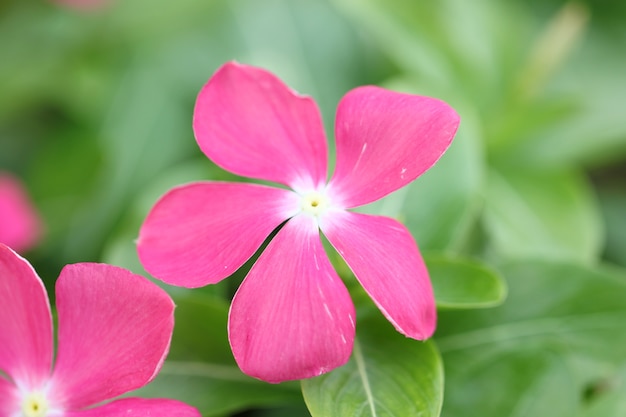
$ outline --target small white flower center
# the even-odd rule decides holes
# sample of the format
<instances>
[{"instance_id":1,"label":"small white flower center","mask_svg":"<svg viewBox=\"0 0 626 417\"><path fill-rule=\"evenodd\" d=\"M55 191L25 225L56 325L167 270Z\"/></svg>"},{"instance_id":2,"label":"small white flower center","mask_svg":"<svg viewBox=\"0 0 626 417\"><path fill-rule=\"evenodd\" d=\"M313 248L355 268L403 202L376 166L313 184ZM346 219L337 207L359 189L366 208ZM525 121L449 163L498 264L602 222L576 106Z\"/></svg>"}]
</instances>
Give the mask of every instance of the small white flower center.
<instances>
[{"instance_id":1,"label":"small white flower center","mask_svg":"<svg viewBox=\"0 0 626 417\"><path fill-rule=\"evenodd\" d=\"M49 404L46 398L41 392L36 391L30 393L25 396L22 402L22 417L45 417L47 413L49 408Z\"/></svg>"},{"instance_id":2,"label":"small white flower center","mask_svg":"<svg viewBox=\"0 0 626 417\"><path fill-rule=\"evenodd\" d=\"M330 202L327 196L317 191L313 191L304 195L301 200L301 208L303 212L313 215L317 216L324 212L329 206Z\"/></svg>"}]
</instances>

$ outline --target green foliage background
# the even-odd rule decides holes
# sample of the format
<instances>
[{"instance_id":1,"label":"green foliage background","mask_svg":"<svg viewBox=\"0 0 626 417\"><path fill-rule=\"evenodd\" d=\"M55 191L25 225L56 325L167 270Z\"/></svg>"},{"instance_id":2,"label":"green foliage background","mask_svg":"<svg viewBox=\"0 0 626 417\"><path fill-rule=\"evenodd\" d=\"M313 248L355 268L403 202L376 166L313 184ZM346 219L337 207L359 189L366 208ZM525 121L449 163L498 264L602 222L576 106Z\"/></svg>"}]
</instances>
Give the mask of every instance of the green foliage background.
<instances>
[{"instance_id":1,"label":"green foliage background","mask_svg":"<svg viewBox=\"0 0 626 417\"><path fill-rule=\"evenodd\" d=\"M46 223L45 239L27 255L50 289L63 264L88 261L113 263L146 275L136 257L134 242L141 222L157 197L176 184L199 179L238 179L214 166L197 148L190 126L197 91L221 64L232 59L269 69L299 91L313 96L320 105L331 140L335 105L344 93L357 85L371 84L445 99L461 114L462 123L454 143L438 164L416 182L364 210L396 217L408 226L426 256L440 309L438 331L431 342L415 342L397 334L358 287L347 269L334 257L358 307L358 332L353 358L346 366L313 380L270 385L247 377L237 369L227 342L226 323L229 300L249 265L219 285L191 291L167 286L177 303L177 326L170 356L160 376L138 395L176 397L197 406L205 416L484 416L618 417L626 413L626 45L626 3L587 0L583 2L495 0L299 0L117 0L89 12L69 9L43 0L5 0L0 3L0 169L21 176Z\"/></svg>"}]
</instances>

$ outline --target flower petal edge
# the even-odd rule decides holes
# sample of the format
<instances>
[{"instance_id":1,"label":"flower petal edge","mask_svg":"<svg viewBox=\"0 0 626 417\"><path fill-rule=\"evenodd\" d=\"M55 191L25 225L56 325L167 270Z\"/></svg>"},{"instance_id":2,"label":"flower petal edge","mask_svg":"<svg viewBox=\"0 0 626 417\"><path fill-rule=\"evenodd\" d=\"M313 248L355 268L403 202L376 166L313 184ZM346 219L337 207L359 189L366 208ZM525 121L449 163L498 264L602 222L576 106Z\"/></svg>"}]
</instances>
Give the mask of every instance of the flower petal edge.
<instances>
[{"instance_id":1,"label":"flower petal edge","mask_svg":"<svg viewBox=\"0 0 626 417\"><path fill-rule=\"evenodd\" d=\"M312 216L300 215L288 221L263 252L238 290L233 300L229 316L229 338L235 359L244 373L272 383L318 376L346 363L352 350L355 328L355 310L346 288L334 270L322 246L316 222Z\"/></svg>"},{"instance_id":2,"label":"flower petal edge","mask_svg":"<svg viewBox=\"0 0 626 417\"><path fill-rule=\"evenodd\" d=\"M44 284L28 261L20 256L7 246L0 243L0 370L5 372L17 385L27 389L40 388L50 375L52 365L53 349L53 341L52 318L49 301Z\"/></svg>"},{"instance_id":3,"label":"flower petal edge","mask_svg":"<svg viewBox=\"0 0 626 417\"><path fill-rule=\"evenodd\" d=\"M221 167L238 175L270 181L288 185L297 191L321 187L325 183L327 175L327 143L319 110L312 98L295 93L274 75L263 69L234 62L229 62L219 68L199 93L194 110L193 127L198 145L208 158Z\"/></svg>"},{"instance_id":4,"label":"flower petal edge","mask_svg":"<svg viewBox=\"0 0 626 417\"><path fill-rule=\"evenodd\" d=\"M336 168L328 186L334 201L340 201L344 208L357 207L377 200L411 182L431 167L440 158L451 143L459 124L459 116L449 105L440 100L429 97L400 93L373 86L363 86L352 90L343 97L338 106L335 125L337 156Z\"/></svg>"},{"instance_id":5,"label":"flower petal edge","mask_svg":"<svg viewBox=\"0 0 626 417\"><path fill-rule=\"evenodd\" d=\"M436 324L436 310L433 290L426 267L415 242L409 232L402 224L391 218L343 211L324 216L320 223L321 229L333 246L345 260L357 279L381 311L400 333L415 339L422 340L429 338L434 332Z\"/></svg>"},{"instance_id":6,"label":"flower petal edge","mask_svg":"<svg viewBox=\"0 0 626 417\"><path fill-rule=\"evenodd\" d=\"M57 362L50 383L50 401L64 409L78 409L96 404L145 385L154 378L160 369L169 349L174 325L174 303L165 291L143 277L121 268L103 264L82 263L65 266L56 282L57 308L59 325Z\"/></svg>"},{"instance_id":7,"label":"flower petal edge","mask_svg":"<svg viewBox=\"0 0 626 417\"><path fill-rule=\"evenodd\" d=\"M192 288L219 282L240 268L255 252L274 229L298 210L297 195L287 190L254 184L219 182L197 182L176 187L161 197L151 210L141 227L137 244L138 255L142 264L150 274L170 284Z\"/></svg>"}]
</instances>

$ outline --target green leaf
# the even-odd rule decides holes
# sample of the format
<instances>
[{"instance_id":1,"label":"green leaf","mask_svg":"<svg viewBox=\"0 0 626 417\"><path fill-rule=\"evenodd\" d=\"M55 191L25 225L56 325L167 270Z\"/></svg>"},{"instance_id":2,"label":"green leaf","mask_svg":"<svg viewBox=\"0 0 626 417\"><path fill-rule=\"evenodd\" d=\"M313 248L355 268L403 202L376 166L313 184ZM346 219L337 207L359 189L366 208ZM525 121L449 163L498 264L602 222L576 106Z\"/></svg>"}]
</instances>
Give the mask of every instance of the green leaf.
<instances>
[{"instance_id":1,"label":"green leaf","mask_svg":"<svg viewBox=\"0 0 626 417\"><path fill-rule=\"evenodd\" d=\"M620 416L626 415L626 366L622 365L610 378L603 380L593 388L596 391L593 395L589 405L579 414L579 417L597 417Z\"/></svg>"},{"instance_id":2,"label":"green leaf","mask_svg":"<svg viewBox=\"0 0 626 417\"><path fill-rule=\"evenodd\" d=\"M565 360L561 357L562 353L557 350L528 348L510 351L505 350L492 353L488 360L481 357L479 364L472 360L468 360L469 371L459 375L454 371L449 371L451 375L445 396L446 400L442 416L520 417L536 416L566 417L575 415L580 397L573 376L573 370L569 369Z\"/></svg>"},{"instance_id":3,"label":"green leaf","mask_svg":"<svg viewBox=\"0 0 626 417\"><path fill-rule=\"evenodd\" d=\"M93 259L101 248L102 241L109 235L113 227L122 215L126 206L136 193L148 184L152 178L166 168L185 158L195 146L189 134L183 133L189 125L188 114L172 92L174 89L163 82L161 75L148 65L138 64L129 70L125 77L119 84L116 99L111 103L110 112L99 136L101 140L105 158L99 180L93 187L94 192L90 199L86 200L75 217L73 227L67 240L66 251L84 259Z\"/></svg>"},{"instance_id":4,"label":"green leaf","mask_svg":"<svg viewBox=\"0 0 626 417\"><path fill-rule=\"evenodd\" d=\"M359 320L359 329L352 357L346 365L327 374L311 379L302 381L302 391L307 405L313 417L379 417L438 416L441 408L443 384L443 370L439 354L433 342L421 342L406 338L394 330L382 316L378 316Z\"/></svg>"},{"instance_id":5,"label":"green leaf","mask_svg":"<svg viewBox=\"0 0 626 417\"><path fill-rule=\"evenodd\" d=\"M623 116L623 99L626 88L626 81L623 76L626 71L626 60L622 52L625 46L624 37L615 36L611 33L604 33L596 26L586 37L578 52L572 56L572 60L554 80L549 87L550 95L555 96L567 97L576 102L575 110L554 121L550 127L534 134L519 142L507 152L509 160L525 160L536 166L566 166L574 164L597 165L623 158L626 153L626 120ZM599 61L604 65L598 66Z\"/></svg>"},{"instance_id":6,"label":"green leaf","mask_svg":"<svg viewBox=\"0 0 626 417\"><path fill-rule=\"evenodd\" d=\"M501 304L506 297L506 284L499 274L484 263L474 260L443 255L424 256L434 289L438 308L480 308L491 307Z\"/></svg>"},{"instance_id":7,"label":"green leaf","mask_svg":"<svg viewBox=\"0 0 626 417\"><path fill-rule=\"evenodd\" d=\"M588 268L575 264L544 261L520 261L503 266L501 270L509 284L509 295L506 303L491 310L440 311L436 340L446 364L446 389L443 416L467 416L496 417L538 415L563 417L576 415L588 386L598 380L598 370L626 361L626 334L623 330L626 319L626 271ZM583 368L580 362L592 364Z\"/></svg>"},{"instance_id":8,"label":"green leaf","mask_svg":"<svg viewBox=\"0 0 626 417\"><path fill-rule=\"evenodd\" d=\"M280 407L266 408L255 410L252 412L241 414L247 417L311 417L305 404L302 401L300 404Z\"/></svg>"},{"instance_id":9,"label":"green leaf","mask_svg":"<svg viewBox=\"0 0 626 417\"><path fill-rule=\"evenodd\" d=\"M605 258L622 266L626 266L626 199L626 179L610 187L603 187L597 190L603 216L606 223L606 232L607 236L604 254Z\"/></svg>"},{"instance_id":10,"label":"green leaf","mask_svg":"<svg viewBox=\"0 0 626 417\"><path fill-rule=\"evenodd\" d=\"M508 88L523 61L530 36L529 14L509 3L504 6L498 2L483 0L469 2L461 0L446 0L434 2L406 0L334 0L349 15L367 28L367 32L398 65L409 73L413 74L427 84L458 91L467 97L471 97L477 107L499 109L500 99L508 93Z\"/></svg>"},{"instance_id":11,"label":"green leaf","mask_svg":"<svg viewBox=\"0 0 626 417\"><path fill-rule=\"evenodd\" d=\"M133 396L174 398L185 402L198 408L204 416L216 416L252 407L296 404L302 400L297 383L268 384L243 374L236 365L228 343L227 330L228 304L218 299L194 295L175 297L176 308L176 324L170 352L162 370L153 382L141 390L133 392Z\"/></svg>"},{"instance_id":12,"label":"green leaf","mask_svg":"<svg viewBox=\"0 0 626 417\"><path fill-rule=\"evenodd\" d=\"M589 262L597 258L602 244L603 236L603 228L596 204L589 186L580 175L574 172L555 172L499 170L493 169L489 174L484 219L494 253L507 258L534 256L578 260Z\"/></svg>"},{"instance_id":13,"label":"green leaf","mask_svg":"<svg viewBox=\"0 0 626 417\"><path fill-rule=\"evenodd\" d=\"M87 16L79 17L42 3L30 2L14 2L5 9L0 11L2 22L0 26L0 90L0 122L5 122L6 118L16 115L34 105L40 104L61 91L66 94L72 87L64 83L67 74L74 71L75 67L68 68L68 62L74 63L76 49L89 35L91 23ZM84 107L92 103L83 103ZM73 79L75 84L80 80Z\"/></svg>"}]
</instances>

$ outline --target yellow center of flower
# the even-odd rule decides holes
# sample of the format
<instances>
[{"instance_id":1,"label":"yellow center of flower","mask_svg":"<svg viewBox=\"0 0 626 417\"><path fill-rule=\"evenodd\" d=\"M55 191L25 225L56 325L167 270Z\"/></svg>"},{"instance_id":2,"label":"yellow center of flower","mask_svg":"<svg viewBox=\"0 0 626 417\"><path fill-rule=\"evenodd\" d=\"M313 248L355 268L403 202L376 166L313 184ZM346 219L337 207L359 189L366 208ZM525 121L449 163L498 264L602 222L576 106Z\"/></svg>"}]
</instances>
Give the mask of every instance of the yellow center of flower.
<instances>
[{"instance_id":1,"label":"yellow center of flower","mask_svg":"<svg viewBox=\"0 0 626 417\"><path fill-rule=\"evenodd\" d=\"M317 216L324 212L329 206L329 200L327 196L317 191L313 191L304 195L301 200L301 208L304 213L306 213Z\"/></svg>"},{"instance_id":2,"label":"yellow center of flower","mask_svg":"<svg viewBox=\"0 0 626 417\"><path fill-rule=\"evenodd\" d=\"M26 396L22 402L22 417L45 417L49 409L49 405L47 400L44 395L40 392L35 391L30 393Z\"/></svg>"}]
</instances>

